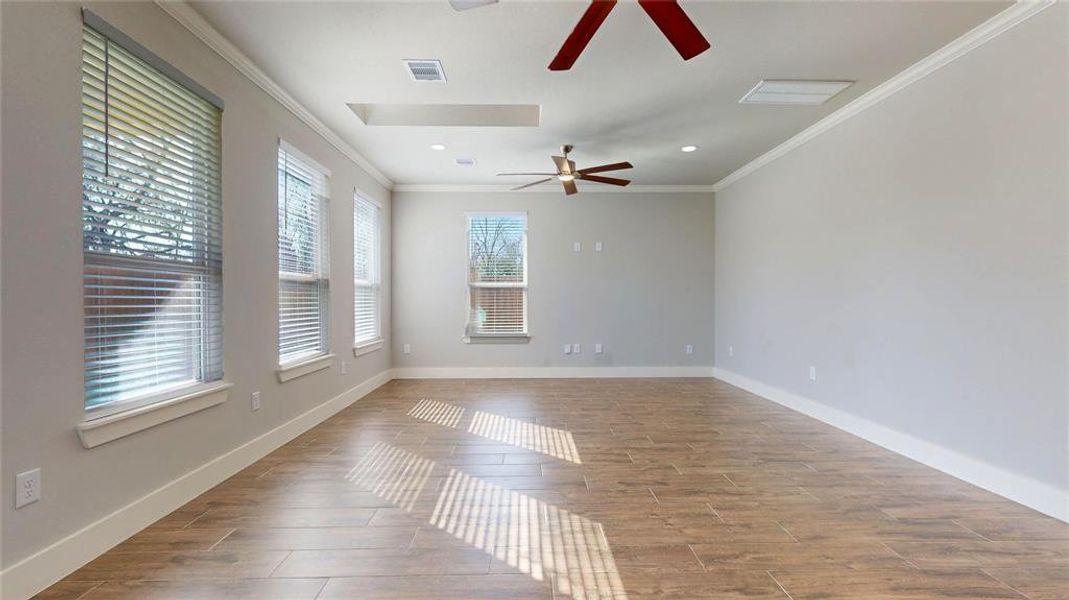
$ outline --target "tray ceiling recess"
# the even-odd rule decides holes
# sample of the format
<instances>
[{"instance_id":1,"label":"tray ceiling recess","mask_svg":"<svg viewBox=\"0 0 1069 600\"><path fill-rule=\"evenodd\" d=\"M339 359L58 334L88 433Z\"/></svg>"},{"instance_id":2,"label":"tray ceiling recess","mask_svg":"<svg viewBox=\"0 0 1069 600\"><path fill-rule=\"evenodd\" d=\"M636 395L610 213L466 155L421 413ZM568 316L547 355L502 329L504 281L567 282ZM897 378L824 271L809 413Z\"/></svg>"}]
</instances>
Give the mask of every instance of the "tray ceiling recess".
<instances>
[{"instance_id":1,"label":"tray ceiling recess","mask_svg":"<svg viewBox=\"0 0 1069 600\"><path fill-rule=\"evenodd\" d=\"M371 126L491 127L539 127L540 121L541 105L499 104L382 104L363 103L347 105L363 124Z\"/></svg>"}]
</instances>

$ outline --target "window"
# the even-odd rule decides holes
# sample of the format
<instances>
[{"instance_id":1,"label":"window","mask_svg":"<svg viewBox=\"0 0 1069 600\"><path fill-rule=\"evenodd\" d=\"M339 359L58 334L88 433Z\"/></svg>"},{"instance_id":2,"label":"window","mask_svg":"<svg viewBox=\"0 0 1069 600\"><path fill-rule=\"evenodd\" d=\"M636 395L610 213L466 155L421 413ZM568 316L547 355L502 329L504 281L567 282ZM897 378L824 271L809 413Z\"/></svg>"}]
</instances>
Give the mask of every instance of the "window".
<instances>
[{"instance_id":1,"label":"window","mask_svg":"<svg viewBox=\"0 0 1069 600\"><path fill-rule=\"evenodd\" d=\"M279 363L283 366L326 354L329 348L328 308L329 304L329 287L327 247L327 182L329 172L284 142L280 142L278 160L278 244L279 278Z\"/></svg>"},{"instance_id":2,"label":"window","mask_svg":"<svg viewBox=\"0 0 1069 600\"><path fill-rule=\"evenodd\" d=\"M354 346L358 348L373 344L381 339L380 322L380 289L381 285L380 264L380 209L378 204L356 195L354 205Z\"/></svg>"},{"instance_id":3,"label":"window","mask_svg":"<svg viewBox=\"0 0 1069 600\"><path fill-rule=\"evenodd\" d=\"M85 407L92 419L186 393L188 388L222 379L223 363L222 312L222 206L220 184L222 102L88 12L83 30L82 81L82 202Z\"/></svg>"},{"instance_id":4,"label":"window","mask_svg":"<svg viewBox=\"0 0 1069 600\"><path fill-rule=\"evenodd\" d=\"M467 335L472 337L485 336L527 336L527 247L526 214L473 214L468 217L468 252L469 258L468 279L470 311Z\"/></svg>"}]
</instances>

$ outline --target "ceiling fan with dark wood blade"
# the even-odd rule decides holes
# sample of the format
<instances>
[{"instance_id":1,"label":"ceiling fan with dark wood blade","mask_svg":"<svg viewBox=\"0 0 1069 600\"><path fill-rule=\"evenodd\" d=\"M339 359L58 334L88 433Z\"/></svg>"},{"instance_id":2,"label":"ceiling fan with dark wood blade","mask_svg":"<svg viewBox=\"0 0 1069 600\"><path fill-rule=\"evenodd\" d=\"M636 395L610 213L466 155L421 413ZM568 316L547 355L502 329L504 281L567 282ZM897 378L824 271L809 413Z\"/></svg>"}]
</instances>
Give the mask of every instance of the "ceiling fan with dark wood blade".
<instances>
[{"instance_id":1,"label":"ceiling fan with dark wood blade","mask_svg":"<svg viewBox=\"0 0 1069 600\"><path fill-rule=\"evenodd\" d=\"M638 0L639 4L653 21L685 61L689 60L710 48L710 44L675 0ZM616 4L617 0L593 0L549 66L550 71L570 70L578 58Z\"/></svg>"},{"instance_id":2,"label":"ceiling fan with dark wood blade","mask_svg":"<svg viewBox=\"0 0 1069 600\"><path fill-rule=\"evenodd\" d=\"M594 175L598 173L634 168L629 162L621 162L580 169L576 169L576 163L568 158L569 153L575 148L571 145L565 145L561 147L562 156L551 156L556 168L556 172L536 173L529 172L513 173L498 173L498 176L546 176L545 178L515 187L510 191L516 191L551 181L555 179L561 182L566 195L578 194L578 189L575 182L579 180L619 186L625 186L629 184L630 180Z\"/></svg>"}]
</instances>

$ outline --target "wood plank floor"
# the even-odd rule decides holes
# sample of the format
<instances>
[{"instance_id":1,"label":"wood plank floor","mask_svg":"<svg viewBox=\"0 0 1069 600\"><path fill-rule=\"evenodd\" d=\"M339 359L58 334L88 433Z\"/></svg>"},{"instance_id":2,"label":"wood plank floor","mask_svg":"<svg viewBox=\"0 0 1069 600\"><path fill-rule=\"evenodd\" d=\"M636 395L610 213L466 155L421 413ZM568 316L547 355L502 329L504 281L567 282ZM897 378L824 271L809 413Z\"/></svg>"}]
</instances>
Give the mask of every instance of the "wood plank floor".
<instances>
[{"instance_id":1,"label":"wood plank floor","mask_svg":"<svg viewBox=\"0 0 1069 600\"><path fill-rule=\"evenodd\" d=\"M1029 510L718 381L705 379L635 380L564 380L394 381L131 538L41 594L38 598L171 600L508 599L549 598L647 599L999 599L1064 600L1069 598L1069 526Z\"/></svg>"}]
</instances>

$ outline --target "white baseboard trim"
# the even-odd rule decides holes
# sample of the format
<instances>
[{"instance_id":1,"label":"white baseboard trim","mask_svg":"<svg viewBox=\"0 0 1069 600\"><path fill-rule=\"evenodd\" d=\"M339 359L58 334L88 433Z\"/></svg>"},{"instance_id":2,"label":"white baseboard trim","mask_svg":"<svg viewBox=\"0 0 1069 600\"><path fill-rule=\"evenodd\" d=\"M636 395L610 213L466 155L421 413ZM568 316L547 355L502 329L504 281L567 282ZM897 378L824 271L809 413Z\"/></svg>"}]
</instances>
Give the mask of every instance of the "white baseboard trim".
<instances>
[{"instance_id":1,"label":"white baseboard trim","mask_svg":"<svg viewBox=\"0 0 1069 600\"><path fill-rule=\"evenodd\" d=\"M157 520L163 517L363 397L391 379L391 372L386 370L337 396L197 468L0 572L0 598L7 600L24 600L41 591Z\"/></svg>"},{"instance_id":2,"label":"white baseboard trim","mask_svg":"<svg viewBox=\"0 0 1069 600\"><path fill-rule=\"evenodd\" d=\"M715 366L713 377L794 410L916 461L1062 521L1069 522L1069 492L1011 472L959 452L913 436L780 388L757 381Z\"/></svg>"},{"instance_id":3,"label":"white baseboard trim","mask_svg":"<svg viewBox=\"0 0 1069 600\"><path fill-rule=\"evenodd\" d=\"M664 366L662 367L411 367L393 368L392 373L393 379L497 379L572 378L707 378L713 376L713 368L706 366Z\"/></svg>"}]
</instances>

